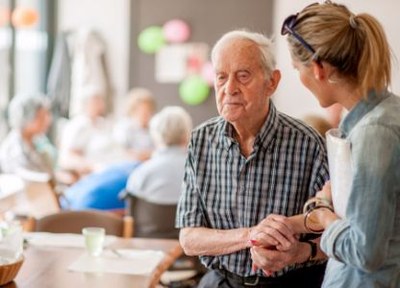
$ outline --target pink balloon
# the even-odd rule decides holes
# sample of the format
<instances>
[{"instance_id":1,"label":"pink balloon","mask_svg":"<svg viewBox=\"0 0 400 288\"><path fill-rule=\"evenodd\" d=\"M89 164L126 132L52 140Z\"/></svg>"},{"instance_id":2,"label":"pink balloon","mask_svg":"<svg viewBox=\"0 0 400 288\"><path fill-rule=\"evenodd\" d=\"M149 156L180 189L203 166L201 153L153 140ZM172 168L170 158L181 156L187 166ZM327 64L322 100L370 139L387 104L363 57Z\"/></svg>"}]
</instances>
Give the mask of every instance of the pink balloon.
<instances>
[{"instance_id":1,"label":"pink balloon","mask_svg":"<svg viewBox=\"0 0 400 288\"><path fill-rule=\"evenodd\" d=\"M214 85L215 73L213 66L211 62L205 62L203 66L201 71L201 75L203 79L207 82L209 86L213 86Z\"/></svg>"},{"instance_id":2,"label":"pink balloon","mask_svg":"<svg viewBox=\"0 0 400 288\"><path fill-rule=\"evenodd\" d=\"M185 41L189 38L190 34L190 29L187 23L181 20L177 19L173 19L165 23L163 27L163 33L165 38L168 42L175 43L180 43Z\"/></svg>"}]
</instances>

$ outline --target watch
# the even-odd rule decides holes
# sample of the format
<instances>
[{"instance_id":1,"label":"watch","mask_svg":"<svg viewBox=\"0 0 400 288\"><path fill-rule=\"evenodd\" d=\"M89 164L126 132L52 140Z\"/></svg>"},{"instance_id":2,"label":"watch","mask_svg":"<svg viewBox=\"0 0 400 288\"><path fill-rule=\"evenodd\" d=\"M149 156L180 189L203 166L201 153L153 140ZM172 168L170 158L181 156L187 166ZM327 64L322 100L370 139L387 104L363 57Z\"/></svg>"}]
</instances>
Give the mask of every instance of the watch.
<instances>
[{"instance_id":1,"label":"watch","mask_svg":"<svg viewBox=\"0 0 400 288\"><path fill-rule=\"evenodd\" d=\"M303 242L309 244L311 248L311 252L310 256L307 261L311 261L315 260L315 258L317 255L317 244L309 240L306 240Z\"/></svg>"}]
</instances>

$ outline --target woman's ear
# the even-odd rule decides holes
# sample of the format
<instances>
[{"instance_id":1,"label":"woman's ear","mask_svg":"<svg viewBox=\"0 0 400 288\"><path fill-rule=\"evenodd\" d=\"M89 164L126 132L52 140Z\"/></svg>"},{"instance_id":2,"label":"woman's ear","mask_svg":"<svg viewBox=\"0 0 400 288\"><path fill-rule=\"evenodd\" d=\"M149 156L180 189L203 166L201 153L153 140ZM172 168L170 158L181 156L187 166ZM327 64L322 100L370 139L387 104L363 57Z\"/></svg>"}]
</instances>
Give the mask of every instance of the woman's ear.
<instances>
[{"instance_id":1,"label":"woman's ear","mask_svg":"<svg viewBox=\"0 0 400 288\"><path fill-rule=\"evenodd\" d=\"M326 73L324 65L323 66L322 62L312 61L311 64L313 73L316 80L324 80L326 77Z\"/></svg>"}]
</instances>

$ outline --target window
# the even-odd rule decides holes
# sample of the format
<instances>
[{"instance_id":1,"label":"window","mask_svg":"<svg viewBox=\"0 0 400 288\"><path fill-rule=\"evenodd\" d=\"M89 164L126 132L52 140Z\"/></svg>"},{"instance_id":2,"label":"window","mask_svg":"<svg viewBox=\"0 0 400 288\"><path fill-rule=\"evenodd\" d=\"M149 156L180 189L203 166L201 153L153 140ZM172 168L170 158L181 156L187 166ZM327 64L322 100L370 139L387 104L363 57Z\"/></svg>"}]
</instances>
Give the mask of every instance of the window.
<instances>
[{"instance_id":1,"label":"window","mask_svg":"<svg viewBox=\"0 0 400 288\"><path fill-rule=\"evenodd\" d=\"M53 12L55 3L51 0L0 0L0 139L3 139L8 130L7 126L6 113L9 101L15 95L20 93L35 92L45 92L46 82L51 52L51 40L54 29Z\"/></svg>"}]
</instances>

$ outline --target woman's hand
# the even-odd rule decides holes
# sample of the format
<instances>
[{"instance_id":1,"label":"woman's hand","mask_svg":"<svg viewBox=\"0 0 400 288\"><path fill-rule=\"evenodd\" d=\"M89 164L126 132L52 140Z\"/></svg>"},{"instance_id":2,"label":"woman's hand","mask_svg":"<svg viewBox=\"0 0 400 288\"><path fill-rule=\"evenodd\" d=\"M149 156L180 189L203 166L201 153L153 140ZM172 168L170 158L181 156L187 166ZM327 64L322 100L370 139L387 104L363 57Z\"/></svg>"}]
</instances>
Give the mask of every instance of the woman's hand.
<instances>
[{"instance_id":1,"label":"woman's hand","mask_svg":"<svg viewBox=\"0 0 400 288\"><path fill-rule=\"evenodd\" d=\"M316 197L319 198L329 201L331 204L332 202L332 198L331 185L330 181L327 181L324 185L321 191L317 192Z\"/></svg>"}]
</instances>

